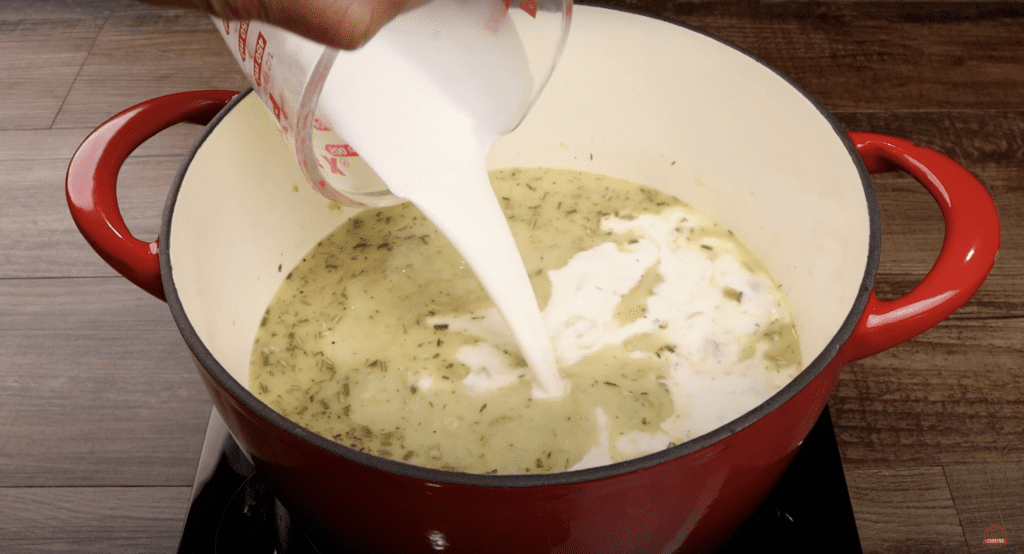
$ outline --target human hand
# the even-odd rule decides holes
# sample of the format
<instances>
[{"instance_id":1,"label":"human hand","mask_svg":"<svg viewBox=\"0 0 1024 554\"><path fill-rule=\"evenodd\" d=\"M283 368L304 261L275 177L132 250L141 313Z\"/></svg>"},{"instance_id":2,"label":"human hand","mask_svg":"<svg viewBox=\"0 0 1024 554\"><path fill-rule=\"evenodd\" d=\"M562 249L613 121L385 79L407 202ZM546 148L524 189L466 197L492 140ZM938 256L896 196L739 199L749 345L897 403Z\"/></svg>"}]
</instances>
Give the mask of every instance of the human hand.
<instances>
[{"instance_id":1,"label":"human hand","mask_svg":"<svg viewBox=\"0 0 1024 554\"><path fill-rule=\"evenodd\" d=\"M141 0L146 3L164 6L197 9L227 20L258 20L270 23L323 44L344 49L354 49L368 41L381 27L400 13L424 4L430 0Z\"/></svg>"}]
</instances>

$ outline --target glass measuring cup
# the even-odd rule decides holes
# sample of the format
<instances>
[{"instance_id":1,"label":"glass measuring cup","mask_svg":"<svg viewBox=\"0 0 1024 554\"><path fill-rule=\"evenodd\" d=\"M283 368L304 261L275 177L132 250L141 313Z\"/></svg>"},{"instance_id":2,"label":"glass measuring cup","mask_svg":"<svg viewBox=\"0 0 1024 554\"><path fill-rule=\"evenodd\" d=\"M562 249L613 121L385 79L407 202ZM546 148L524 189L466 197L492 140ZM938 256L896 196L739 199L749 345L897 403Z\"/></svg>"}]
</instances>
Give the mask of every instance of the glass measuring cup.
<instances>
[{"instance_id":1,"label":"glass measuring cup","mask_svg":"<svg viewBox=\"0 0 1024 554\"><path fill-rule=\"evenodd\" d=\"M404 70L421 72L448 89L468 117L476 119L481 142L489 142L515 129L524 118L551 75L564 46L571 21L572 0L435 0L397 17L359 50L349 52L325 47L303 86L296 115L293 147L305 176L318 192L332 200L351 206L384 206L401 202L358 154L357 148L345 139L346 119L355 115L362 119L391 117L395 107L373 99L343 100L336 95L339 90L352 91L394 69L400 61ZM398 96L417 102L415 89ZM369 107L375 114L350 114L351 110L365 110ZM393 82L387 85L401 87L402 83Z\"/></svg>"}]
</instances>

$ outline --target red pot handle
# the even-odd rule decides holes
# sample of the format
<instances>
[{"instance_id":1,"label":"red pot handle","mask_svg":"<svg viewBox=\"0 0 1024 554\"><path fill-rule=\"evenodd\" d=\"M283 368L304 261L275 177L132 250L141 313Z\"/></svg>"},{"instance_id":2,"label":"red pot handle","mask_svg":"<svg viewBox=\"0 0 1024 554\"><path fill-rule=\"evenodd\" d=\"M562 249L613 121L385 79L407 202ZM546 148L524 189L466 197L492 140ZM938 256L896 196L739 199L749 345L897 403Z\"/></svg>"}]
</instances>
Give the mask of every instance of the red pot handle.
<instances>
[{"instance_id":1,"label":"red pot handle","mask_svg":"<svg viewBox=\"0 0 1024 554\"><path fill-rule=\"evenodd\" d=\"M939 323L968 301L984 281L993 267L1000 244L1000 227L994 202L982 183L967 170L949 158L932 149L915 145L907 140L869 133L849 133L869 172L874 173L901 170L911 175L926 188L940 205L945 223L945 233L938 259L919 285L907 294L892 301L879 300L872 289L865 311L848 341L844 344L843 353L849 361L872 355L911 339Z\"/></svg>"},{"instance_id":2,"label":"red pot handle","mask_svg":"<svg viewBox=\"0 0 1024 554\"><path fill-rule=\"evenodd\" d=\"M152 99L124 111L108 120L89 135L75 153L69 165L66 181L66 196L73 219L87 241L105 261L129 280L161 300L166 300L161 281L157 241L145 242L133 237L124 222L117 203L116 188L118 174L127 157L145 141L171 126L186 121L204 126L236 95L237 91L210 90L179 93Z\"/></svg>"}]
</instances>

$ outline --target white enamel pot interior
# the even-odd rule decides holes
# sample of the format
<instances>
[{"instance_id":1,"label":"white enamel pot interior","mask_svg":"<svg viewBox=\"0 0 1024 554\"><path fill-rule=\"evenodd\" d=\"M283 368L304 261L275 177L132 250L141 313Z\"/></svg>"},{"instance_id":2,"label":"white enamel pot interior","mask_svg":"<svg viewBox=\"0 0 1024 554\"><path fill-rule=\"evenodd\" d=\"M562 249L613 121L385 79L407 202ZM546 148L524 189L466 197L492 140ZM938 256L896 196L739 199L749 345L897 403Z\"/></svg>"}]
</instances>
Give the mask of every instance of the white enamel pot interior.
<instances>
[{"instance_id":1,"label":"white enamel pot interior","mask_svg":"<svg viewBox=\"0 0 1024 554\"><path fill-rule=\"evenodd\" d=\"M827 366L861 314L877 264L878 240L877 210L866 173L845 134L825 111L790 81L756 59L703 34L664 21L595 7L575 6L571 34L560 63L541 97L521 127L495 145L488 160L491 168L546 166L595 172L631 180L668 192L709 212L747 243L781 282L795 314L806 369L794 384L723 431L716 431L674 451L604 470L552 478L551 485L564 485L649 469L679 456L690 456L751 424L793 396ZM544 486L544 476L520 476L526 480L496 481L497 476L460 477L392 462L374 462L300 429L272 413L246 390L253 337L269 301L288 272L321 238L356 212L331 206L308 185L260 100L251 93L216 120L185 168L168 204L161 244L164 251L164 287L179 326L203 367L237 401L270 423L326 452L398 475L438 483L465 483L476 486ZM236 434L247 423L226 418ZM240 441L251 451L253 438Z\"/></svg>"}]
</instances>

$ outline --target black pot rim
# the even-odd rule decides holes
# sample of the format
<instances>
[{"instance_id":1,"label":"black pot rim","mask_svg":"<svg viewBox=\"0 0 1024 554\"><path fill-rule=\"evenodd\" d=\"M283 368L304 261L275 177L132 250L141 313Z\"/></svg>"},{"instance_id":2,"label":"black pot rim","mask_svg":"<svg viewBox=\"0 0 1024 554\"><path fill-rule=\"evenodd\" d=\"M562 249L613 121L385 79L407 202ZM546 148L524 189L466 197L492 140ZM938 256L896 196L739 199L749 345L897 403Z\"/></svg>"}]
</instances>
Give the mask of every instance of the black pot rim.
<instances>
[{"instance_id":1,"label":"black pot rim","mask_svg":"<svg viewBox=\"0 0 1024 554\"><path fill-rule=\"evenodd\" d=\"M300 427L262 402L220 364L204 344L187 317L174 282L170 253L172 242L170 230L178 194L189 166L201 146L233 108L252 92L251 88L244 90L213 118L188 152L174 180L165 204L159 236L159 254L163 287L171 313L186 343L204 369L228 392L248 408L283 431L290 433L312 446L360 464L394 474L429 482L496 488L514 488L565 485L605 479L648 469L702 450L744 429L785 403L820 375L852 333L868 302L880 256L881 229L879 211L870 176L852 142L834 116L806 91L788 77L753 54L708 33L667 19L619 7L588 2L587 5L658 19L699 34L738 51L769 69L804 96L829 123L845 146L860 176L869 214L869 244L865 270L856 299L838 331L818 355L797 377L760 405L717 429L667 449L629 460L583 470L538 474L482 474L454 472L420 466L383 458L355 450Z\"/></svg>"}]
</instances>

